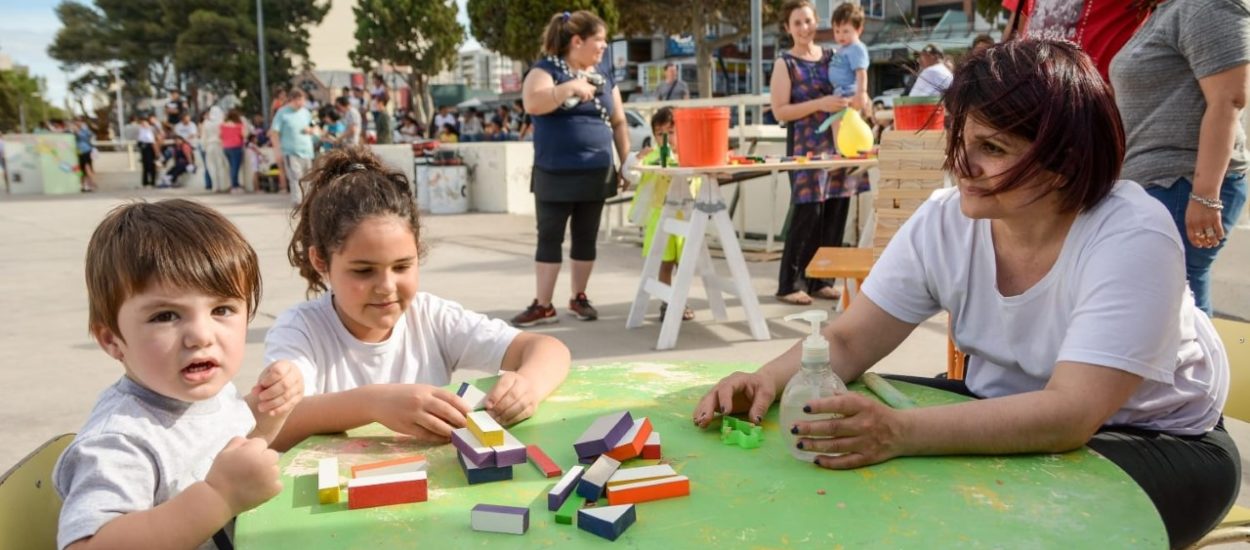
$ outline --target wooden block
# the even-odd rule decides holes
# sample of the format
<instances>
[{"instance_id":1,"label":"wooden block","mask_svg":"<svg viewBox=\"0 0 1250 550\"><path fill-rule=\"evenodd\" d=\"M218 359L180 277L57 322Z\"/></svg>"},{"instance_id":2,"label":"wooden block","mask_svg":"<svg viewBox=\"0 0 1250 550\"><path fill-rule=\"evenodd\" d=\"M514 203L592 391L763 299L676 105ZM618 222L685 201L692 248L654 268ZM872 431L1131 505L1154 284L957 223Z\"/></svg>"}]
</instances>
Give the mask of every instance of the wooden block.
<instances>
[{"instance_id":1,"label":"wooden block","mask_svg":"<svg viewBox=\"0 0 1250 550\"><path fill-rule=\"evenodd\" d=\"M549 510L554 511L558 510L568 498L586 470L583 466L578 465L572 467L553 487L548 494L548 506Z\"/></svg>"},{"instance_id":2,"label":"wooden block","mask_svg":"<svg viewBox=\"0 0 1250 550\"><path fill-rule=\"evenodd\" d=\"M506 430L503 430L504 445L491 447L495 452L495 466L499 467L510 466L525 463L527 459L526 448L525 444L519 441Z\"/></svg>"},{"instance_id":3,"label":"wooden block","mask_svg":"<svg viewBox=\"0 0 1250 550\"><path fill-rule=\"evenodd\" d=\"M598 417L581 435L574 444L575 453L580 457L587 457L605 453L616 447L621 438L633 426L633 420L628 410Z\"/></svg>"},{"instance_id":4,"label":"wooden block","mask_svg":"<svg viewBox=\"0 0 1250 550\"><path fill-rule=\"evenodd\" d=\"M584 498L577 494L573 494L569 496L555 513L555 520L557 524L572 524L577 511L581 509L586 502Z\"/></svg>"},{"instance_id":5,"label":"wooden block","mask_svg":"<svg viewBox=\"0 0 1250 550\"><path fill-rule=\"evenodd\" d=\"M589 501L597 501L602 494L607 482L620 466L620 462L606 456L601 456L582 476L578 484L577 490L578 494L584 497Z\"/></svg>"},{"instance_id":6,"label":"wooden block","mask_svg":"<svg viewBox=\"0 0 1250 550\"><path fill-rule=\"evenodd\" d=\"M920 179L902 179L898 180L898 189L927 189L931 190L944 188L944 175L936 175L930 178Z\"/></svg>"},{"instance_id":7,"label":"wooden block","mask_svg":"<svg viewBox=\"0 0 1250 550\"><path fill-rule=\"evenodd\" d=\"M427 500L428 494L427 473L422 471L356 478L348 481L348 509L355 509L405 503L422 502Z\"/></svg>"},{"instance_id":8,"label":"wooden block","mask_svg":"<svg viewBox=\"0 0 1250 550\"><path fill-rule=\"evenodd\" d=\"M615 505L646 502L690 495L689 479L683 475L663 478L643 481L608 488L607 497L610 505Z\"/></svg>"},{"instance_id":9,"label":"wooden block","mask_svg":"<svg viewBox=\"0 0 1250 550\"><path fill-rule=\"evenodd\" d=\"M471 485L512 479L513 475L512 466L498 467L482 467L473 464L461 453L458 461L466 477L467 482Z\"/></svg>"},{"instance_id":10,"label":"wooden block","mask_svg":"<svg viewBox=\"0 0 1250 550\"><path fill-rule=\"evenodd\" d=\"M909 218L915 212L901 209L889 209L876 212L876 217L879 223L885 220L893 221L895 223L900 223Z\"/></svg>"},{"instance_id":11,"label":"wooden block","mask_svg":"<svg viewBox=\"0 0 1250 550\"><path fill-rule=\"evenodd\" d=\"M542 472L544 476L548 478L557 477L563 473L561 468L538 446L532 444L527 446L527 456L531 463Z\"/></svg>"},{"instance_id":12,"label":"wooden block","mask_svg":"<svg viewBox=\"0 0 1250 550\"><path fill-rule=\"evenodd\" d=\"M428 466L426 459L422 454L413 456L372 463L353 465L350 470L353 478L409 472L426 471Z\"/></svg>"},{"instance_id":13,"label":"wooden block","mask_svg":"<svg viewBox=\"0 0 1250 550\"><path fill-rule=\"evenodd\" d=\"M594 463L601 455L592 455L585 457L579 457L578 461L580 464L588 466Z\"/></svg>"},{"instance_id":14,"label":"wooden block","mask_svg":"<svg viewBox=\"0 0 1250 550\"><path fill-rule=\"evenodd\" d=\"M631 525L636 521L636 510L633 503L619 506L612 506L583 509L578 512L578 527L608 540L614 541Z\"/></svg>"},{"instance_id":15,"label":"wooden block","mask_svg":"<svg viewBox=\"0 0 1250 550\"><path fill-rule=\"evenodd\" d=\"M461 428L452 431L452 442L462 456L466 457L473 465L480 467L495 467L495 449L481 443L468 428Z\"/></svg>"},{"instance_id":16,"label":"wooden block","mask_svg":"<svg viewBox=\"0 0 1250 550\"><path fill-rule=\"evenodd\" d=\"M334 457L320 459L318 462L318 495L320 504L331 504L339 502L340 498L340 489L338 467L338 459Z\"/></svg>"},{"instance_id":17,"label":"wooden block","mask_svg":"<svg viewBox=\"0 0 1250 550\"><path fill-rule=\"evenodd\" d=\"M635 483L654 479L677 476L677 472L670 465L664 464L659 465L618 469L616 473L609 479L608 484L609 493L614 486Z\"/></svg>"},{"instance_id":18,"label":"wooden block","mask_svg":"<svg viewBox=\"0 0 1250 550\"><path fill-rule=\"evenodd\" d=\"M924 168L902 169L892 171L885 176L893 179L906 180L933 181L942 182L946 173L938 167L936 168Z\"/></svg>"},{"instance_id":19,"label":"wooden block","mask_svg":"<svg viewBox=\"0 0 1250 550\"><path fill-rule=\"evenodd\" d=\"M461 384L460 388L456 392L459 397L466 402L471 411L482 410L485 406L486 393L470 383L466 382Z\"/></svg>"},{"instance_id":20,"label":"wooden block","mask_svg":"<svg viewBox=\"0 0 1250 550\"><path fill-rule=\"evenodd\" d=\"M475 411L466 416L468 428L481 443L487 446L499 446L504 444L503 429L486 411Z\"/></svg>"},{"instance_id":21,"label":"wooden block","mask_svg":"<svg viewBox=\"0 0 1250 550\"><path fill-rule=\"evenodd\" d=\"M877 196L880 198L889 198L899 200L910 200L912 199L927 200L933 195L934 190L918 189L899 189L883 189L878 191Z\"/></svg>"},{"instance_id":22,"label":"wooden block","mask_svg":"<svg viewBox=\"0 0 1250 550\"><path fill-rule=\"evenodd\" d=\"M917 160L935 162L939 166L945 161L946 157L945 150L929 148L929 141L923 141L925 148L921 149L894 149L885 147L883 142L883 148L884 154L879 155L879 160L893 161L898 160L904 160L908 161ZM942 140L943 146L946 142Z\"/></svg>"},{"instance_id":23,"label":"wooden block","mask_svg":"<svg viewBox=\"0 0 1250 550\"><path fill-rule=\"evenodd\" d=\"M641 457L644 459L658 460L662 458L661 445L661 440L659 432L653 431L643 448L643 451Z\"/></svg>"},{"instance_id":24,"label":"wooden block","mask_svg":"<svg viewBox=\"0 0 1250 550\"><path fill-rule=\"evenodd\" d=\"M622 437L620 442L617 447L605 453L605 455L618 461L622 461L638 457L641 453L647 439L650 435L653 429L652 425L647 417L643 417L634 421L633 425L627 433Z\"/></svg>"},{"instance_id":25,"label":"wooden block","mask_svg":"<svg viewBox=\"0 0 1250 550\"><path fill-rule=\"evenodd\" d=\"M529 526L529 509L526 508L485 504L478 504L471 511L471 527L476 531L512 534L525 534Z\"/></svg>"}]
</instances>

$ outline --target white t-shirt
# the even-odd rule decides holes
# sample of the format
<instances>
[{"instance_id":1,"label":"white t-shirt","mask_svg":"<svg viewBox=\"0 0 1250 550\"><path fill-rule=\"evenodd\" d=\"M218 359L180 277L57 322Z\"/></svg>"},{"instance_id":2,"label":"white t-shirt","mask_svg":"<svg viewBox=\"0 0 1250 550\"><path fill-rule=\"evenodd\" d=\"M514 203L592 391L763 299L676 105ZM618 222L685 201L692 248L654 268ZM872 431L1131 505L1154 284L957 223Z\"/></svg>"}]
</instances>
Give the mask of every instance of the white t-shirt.
<instances>
[{"instance_id":1,"label":"white t-shirt","mask_svg":"<svg viewBox=\"0 0 1250 550\"><path fill-rule=\"evenodd\" d=\"M953 75L949 68L943 62L939 62L925 69L918 75L916 82L908 95L912 97L935 96L941 96L950 85L953 79Z\"/></svg>"},{"instance_id":2,"label":"white t-shirt","mask_svg":"<svg viewBox=\"0 0 1250 550\"><path fill-rule=\"evenodd\" d=\"M344 145L357 145L362 143L360 137L363 130L363 121L359 110L353 108L348 110L344 115L346 128L343 141Z\"/></svg>"},{"instance_id":3,"label":"white t-shirt","mask_svg":"<svg viewBox=\"0 0 1250 550\"><path fill-rule=\"evenodd\" d=\"M280 360L292 361L303 373L306 395L344 391L370 384L389 383L416 383L440 386L450 383L451 372L463 368L498 371L508 346L520 331L499 320L467 310L457 303L420 291L385 342L367 343L356 339L344 326L333 307L331 293L327 292L318 298L295 306L282 313L266 336L265 365Z\"/></svg>"},{"instance_id":4,"label":"white t-shirt","mask_svg":"<svg viewBox=\"0 0 1250 550\"><path fill-rule=\"evenodd\" d=\"M986 399L1044 389L1058 361L1079 362L1122 370L1145 378L1135 393L1107 422L1182 435L1203 434L1216 424L1227 395L1229 372L1228 359L1210 320L1195 305L1185 283L1184 253L1180 237L1166 209L1135 183L1121 180L1104 202L1077 217L1051 270L1036 284L1018 296L1004 297L997 291L996 264L989 220L972 220L961 213L958 189L938 190L895 235L863 285L864 294L891 315L907 323L918 323L943 310L951 312L955 343L970 356L965 382L973 393Z\"/></svg>"}]
</instances>

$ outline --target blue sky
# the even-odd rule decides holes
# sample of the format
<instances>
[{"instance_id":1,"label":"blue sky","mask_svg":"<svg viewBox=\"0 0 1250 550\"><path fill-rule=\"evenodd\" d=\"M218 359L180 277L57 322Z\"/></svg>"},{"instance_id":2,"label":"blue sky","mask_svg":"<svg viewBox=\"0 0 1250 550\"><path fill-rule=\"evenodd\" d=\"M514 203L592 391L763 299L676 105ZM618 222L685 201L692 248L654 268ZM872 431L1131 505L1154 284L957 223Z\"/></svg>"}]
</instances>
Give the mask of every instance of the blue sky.
<instances>
[{"instance_id":1,"label":"blue sky","mask_svg":"<svg viewBox=\"0 0 1250 550\"><path fill-rule=\"evenodd\" d=\"M54 10L61 0L0 0L0 53L7 55L16 63L28 66L33 74L45 78L47 83L47 94L52 102L59 106L67 94L67 77L59 68L58 64L48 56L47 50L60 26ZM460 19L462 24L469 27L465 7L466 0L455 0L461 9ZM474 49L480 47L471 37L462 49ZM91 0L78 0L89 4Z\"/></svg>"}]
</instances>

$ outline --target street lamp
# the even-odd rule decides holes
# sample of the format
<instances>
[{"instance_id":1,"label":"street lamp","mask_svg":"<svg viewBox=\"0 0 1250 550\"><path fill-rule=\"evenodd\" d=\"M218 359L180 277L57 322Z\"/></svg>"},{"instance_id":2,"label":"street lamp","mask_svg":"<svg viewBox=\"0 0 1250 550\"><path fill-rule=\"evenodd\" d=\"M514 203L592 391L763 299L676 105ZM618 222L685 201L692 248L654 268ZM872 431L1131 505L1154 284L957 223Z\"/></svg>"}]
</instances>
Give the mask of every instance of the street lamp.
<instances>
[{"instance_id":1,"label":"street lamp","mask_svg":"<svg viewBox=\"0 0 1250 550\"><path fill-rule=\"evenodd\" d=\"M271 116L268 96L266 66L266 54L264 40L264 22L262 0L256 0L257 18L257 37L259 57L260 83L260 96L265 123L268 124Z\"/></svg>"}]
</instances>

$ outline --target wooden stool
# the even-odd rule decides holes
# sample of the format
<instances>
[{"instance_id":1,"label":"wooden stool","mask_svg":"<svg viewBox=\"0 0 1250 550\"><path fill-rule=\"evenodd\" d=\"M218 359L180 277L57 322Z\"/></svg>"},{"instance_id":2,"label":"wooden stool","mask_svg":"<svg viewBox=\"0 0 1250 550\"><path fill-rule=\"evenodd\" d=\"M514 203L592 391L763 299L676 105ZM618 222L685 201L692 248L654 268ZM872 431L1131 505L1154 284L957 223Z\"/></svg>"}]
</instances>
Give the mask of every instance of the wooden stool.
<instances>
[{"instance_id":1,"label":"wooden stool","mask_svg":"<svg viewBox=\"0 0 1250 550\"><path fill-rule=\"evenodd\" d=\"M820 247L805 270L806 277L810 279L843 279L843 292L837 308L838 311L843 311L849 306L851 297L850 280L855 280L855 292L858 292L860 287L868 275L874 262L873 250L868 248L834 247Z\"/></svg>"}]
</instances>

